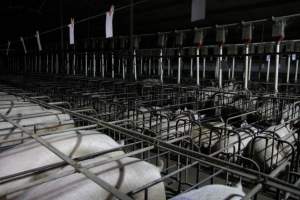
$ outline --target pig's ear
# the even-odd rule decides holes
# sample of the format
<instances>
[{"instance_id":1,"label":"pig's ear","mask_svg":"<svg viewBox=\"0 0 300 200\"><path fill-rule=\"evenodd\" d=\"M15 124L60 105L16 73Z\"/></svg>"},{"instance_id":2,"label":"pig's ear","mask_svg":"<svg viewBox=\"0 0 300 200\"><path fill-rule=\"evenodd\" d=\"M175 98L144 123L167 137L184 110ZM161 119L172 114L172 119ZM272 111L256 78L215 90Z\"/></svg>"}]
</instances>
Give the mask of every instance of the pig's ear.
<instances>
[{"instance_id":1,"label":"pig's ear","mask_svg":"<svg viewBox=\"0 0 300 200\"><path fill-rule=\"evenodd\" d=\"M242 183L241 179L236 185L235 187L238 189L243 190Z\"/></svg>"},{"instance_id":2,"label":"pig's ear","mask_svg":"<svg viewBox=\"0 0 300 200\"><path fill-rule=\"evenodd\" d=\"M164 167L164 161L161 159L159 159L158 162L158 166L157 167L160 172L162 172Z\"/></svg>"},{"instance_id":3,"label":"pig's ear","mask_svg":"<svg viewBox=\"0 0 300 200\"><path fill-rule=\"evenodd\" d=\"M125 144L125 140L121 140L117 142L122 146L126 145Z\"/></svg>"}]
</instances>

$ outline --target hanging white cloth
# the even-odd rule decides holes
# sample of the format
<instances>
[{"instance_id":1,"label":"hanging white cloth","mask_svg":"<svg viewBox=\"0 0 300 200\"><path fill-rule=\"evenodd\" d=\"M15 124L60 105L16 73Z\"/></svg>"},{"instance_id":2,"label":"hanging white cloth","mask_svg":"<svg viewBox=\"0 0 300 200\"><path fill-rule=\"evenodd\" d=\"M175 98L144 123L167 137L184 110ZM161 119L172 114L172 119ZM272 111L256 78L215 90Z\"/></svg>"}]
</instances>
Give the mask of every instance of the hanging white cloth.
<instances>
[{"instance_id":1,"label":"hanging white cloth","mask_svg":"<svg viewBox=\"0 0 300 200\"><path fill-rule=\"evenodd\" d=\"M106 12L106 38L110 38L113 37L113 18L114 10L114 6L112 5L109 12Z\"/></svg>"}]
</instances>

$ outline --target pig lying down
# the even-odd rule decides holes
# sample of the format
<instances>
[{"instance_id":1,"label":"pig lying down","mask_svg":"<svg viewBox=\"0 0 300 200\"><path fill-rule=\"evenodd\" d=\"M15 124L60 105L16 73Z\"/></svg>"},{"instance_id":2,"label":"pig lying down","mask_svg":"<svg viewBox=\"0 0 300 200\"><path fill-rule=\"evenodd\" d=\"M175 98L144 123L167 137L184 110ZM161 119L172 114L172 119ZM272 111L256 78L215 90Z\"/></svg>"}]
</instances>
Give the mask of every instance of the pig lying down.
<instances>
[{"instance_id":1,"label":"pig lying down","mask_svg":"<svg viewBox=\"0 0 300 200\"><path fill-rule=\"evenodd\" d=\"M235 187L231 187L223 185L213 184L214 185L209 185L199 188L201 189L196 189L179 195L171 199L172 200L238 200L242 199L245 195L242 188L241 184L237 184L237 186Z\"/></svg>"},{"instance_id":2,"label":"pig lying down","mask_svg":"<svg viewBox=\"0 0 300 200\"><path fill-rule=\"evenodd\" d=\"M0 185L0 197L6 196L6 199L16 200L20 199L37 200L67 200L72 199L76 200L87 199L110 199L112 195L95 183L85 177L84 175L77 173L36 186L28 189L23 192L11 193L10 191L14 188L29 184L45 177L51 177L69 170L74 169L68 165L66 168L53 170L38 175L32 176L4 184ZM97 165L89 170L100 178L115 187L122 192L126 194L158 179L161 177L159 168L151 164L136 158L126 157L120 160L107 162L101 165ZM57 135L44 136L43 138L60 151L72 158L83 156L89 154L121 147L118 143L108 136L95 131L71 131ZM29 141L13 149L8 150L0 154L0 170L0 177L2 177L27 170L52 164L61 161L61 159L41 145L34 141ZM147 196L151 200L166 200L165 191L163 182L148 188ZM81 162L83 166L93 163L106 160L112 157L119 156L125 153L121 150L117 150L97 157L93 159ZM144 191L142 191L133 195L134 199L143 200L145 196Z\"/></svg>"}]
</instances>

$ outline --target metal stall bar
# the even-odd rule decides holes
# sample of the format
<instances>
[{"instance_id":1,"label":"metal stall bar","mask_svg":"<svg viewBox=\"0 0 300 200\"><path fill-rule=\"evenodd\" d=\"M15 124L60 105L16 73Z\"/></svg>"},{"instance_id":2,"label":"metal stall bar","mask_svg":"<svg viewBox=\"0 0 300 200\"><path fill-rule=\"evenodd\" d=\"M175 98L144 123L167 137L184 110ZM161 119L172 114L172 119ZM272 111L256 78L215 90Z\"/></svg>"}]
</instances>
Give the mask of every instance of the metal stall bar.
<instances>
[{"instance_id":1,"label":"metal stall bar","mask_svg":"<svg viewBox=\"0 0 300 200\"><path fill-rule=\"evenodd\" d=\"M175 145L164 142L146 135L141 134L138 132L133 130L129 130L125 128L111 124L111 123L96 119L92 117L70 111L66 109L55 106L50 106L51 107L73 115L91 122L97 123L101 126L117 131L124 133L126 135L149 142L155 145L178 154L197 160L201 163L225 170L250 179L253 180L258 180L263 179L265 184L279 189L283 189L287 192L300 196L300 192L298 188L293 185L272 177L267 174L253 170L245 168L236 164L216 158L197 152L188 149L184 149ZM44 107L49 107L49 105L38 100L27 98L33 102L46 106Z\"/></svg>"},{"instance_id":2,"label":"metal stall bar","mask_svg":"<svg viewBox=\"0 0 300 200\"><path fill-rule=\"evenodd\" d=\"M5 116L1 114L0 113L0 117L11 124L23 131L26 134L31 137L43 146L45 147L70 165L78 171L97 184L101 187L112 193L112 194L120 199L129 200L133 200L130 197L120 192L106 182L102 180L94 174L89 171L85 168L78 164L78 163L67 156L54 147L49 143L45 140L41 138L37 135L33 133L32 133L25 128L19 124L11 120Z\"/></svg>"}]
</instances>

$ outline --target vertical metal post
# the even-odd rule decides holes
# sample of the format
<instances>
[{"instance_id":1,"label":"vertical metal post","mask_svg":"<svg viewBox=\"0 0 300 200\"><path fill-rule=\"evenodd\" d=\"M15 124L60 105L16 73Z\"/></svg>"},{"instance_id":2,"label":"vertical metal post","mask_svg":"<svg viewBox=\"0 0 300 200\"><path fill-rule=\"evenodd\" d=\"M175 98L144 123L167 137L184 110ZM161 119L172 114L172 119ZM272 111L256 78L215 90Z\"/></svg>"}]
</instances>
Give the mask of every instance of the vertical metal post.
<instances>
[{"instance_id":1,"label":"vertical metal post","mask_svg":"<svg viewBox=\"0 0 300 200\"><path fill-rule=\"evenodd\" d=\"M163 50L161 48L160 53L159 63L160 75L160 80L162 84L163 82L163 57L162 59L163 54Z\"/></svg>"},{"instance_id":2,"label":"vertical metal post","mask_svg":"<svg viewBox=\"0 0 300 200\"><path fill-rule=\"evenodd\" d=\"M74 51L73 58L73 75L76 75L76 55Z\"/></svg>"},{"instance_id":3,"label":"vertical metal post","mask_svg":"<svg viewBox=\"0 0 300 200\"><path fill-rule=\"evenodd\" d=\"M278 83L279 79L278 81L279 75L279 68L280 54L279 56L280 50L280 41L278 41L276 45L276 56L275 71L275 85L274 89L275 93L278 93Z\"/></svg>"},{"instance_id":4,"label":"vertical metal post","mask_svg":"<svg viewBox=\"0 0 300 200\"><path fill-rule=\"evenodd\" d=\"M85 52L85 75L87 78L88 74L88 54L89 53Z\"/></svg>"},{"instance_id":5,"label":"vertical metal post","mask_svg":"<svg viewBox=\"0 0 300 200\"><path fill-rule=\"evenodd\" d=\"M296 63L295 76L295 83L299 82L298 81L298 71L299 65L299 61L297 58Z\"/></svg>"},{"instance_id":6,"label":"vertical metal post","mask_svg":"<svg viewBox=\"0 0 300 200\"><path fill-rule=\"evenodd\" d=\"M121 58L122 60L122 77L124 81L125 79L125 62L123 57Z\"/></svg>"},{"instance_id":7,"label":"vertical metal post","mask_svg":"<svg viewBox=\"0 0 300 200\"><path fill-rule=\"evenodd\" d=\"M134 78L136 82L137 80L137 69L136 56L136 52L134 48L133 53L133 62L134 74Z\"/></svg>"},{"instance_id":8,"label":"vertical metal post","mask_svg":"<svg viewBox=\"0 0 300 200\"><path fill-rule=\"evenodd\" d=\"M58 74L59 72L59 56L57 52L56 55L56 72L54 73Z\"/></svg>"},{"instance_id":9,"label":"vertical metal post","mask_svg":"<svg viewBox=\"0 0 300 200\"><path fill-rule=\"evenodd\" d=\"M38 72L38 57L36 54L35 59L35 64L34 71L35 73ZM24 61L24 66L25 68L25 64L26 64ZM24 57L25 59L25 56Z\"/></svg>"},{"instance_id":10,"label":"vertical metal post","mask_svg":"<svg viewBox=\"0 0 300 200\"><path fill-rule=\"evenodd\" d=\"M249 56L249 68L248 79L250 82L251 78L252 64L252 56Z\"/></svg>"},{"instance_id":11,"label":"vertical metal post","mask_svg":"<svg viewBox=\"0 0 300 200\"><path fill-rule=\"evenodd\" d=\"M248 57L249 51L249 44L246 44L245 47L245 55L246 53L245 60L245 70L244 74L245 72L244 77L244 89L247 90L248 90L248 80L249 76L248 78L249 66L249 55Z\"/></svg>"},{"instance_id":12,"label":"vertical metal post","mask_svg":"<svg viewBox=\"0 0 300 200\"><path fill-rule=\"evenodd\" d=\"M27 64L26 53L24 56L24 66L23 73L27 71Z\"/></svg>"},{"instance_id":13,"label":"vertical metal post","mask_svg":"<svg viewBox=\"0 0 300 200\"><path fill-rule=\"evenodd\" d=\"M215 79L218 79L219 77L219 68L220 62L219 58L221 57L218 56L216 60L215 73Z\"/></svg>"},{"instance_id":14,"label":"vertical metal post","mask_svg":"<svg viewBox=\"0 0 300 200\"><path fill-rule=\"evenodd\" d=\"M218 58L219 62L219 68L218 66L219 70L219 88L222 88L222 84L223 86L222 81L222 59L223 51L223 47L221 44L219 47L219 54L220 54Z\"/></svg>"},{"instance_id":15,"label":"vertical metal post","mask_svg":"<svg viewBox=\"0 0 300 200\"><path fill-rule=\"evenodd\" d=\"M96 75L96 55L94 51L93 56L93 76L95 79Z\"/></svg>"},{"instance_id":16,"label":"vertical metal post","mask_svg":"<svg viewBox=\"0 0 300 200\"><path fill-rule=\"evenodd\" d=\"M101 62L102 72L102 78L106 77L105 76L105 63L104 56L103 52L101 56L102 60Z\"/></svg>"},{"instance_id":17,"label":"vertical metal post","mask_svg":"<svg viewBox=\"0 0 300 200\"><path fill-rule=\"evenodd\" d=\"M168 60L168 77L172 76L171 75L171 63L170 58L169 56L167 62Z\"/></svg>"},{"instance_id":18,"label":"vertical metal post","mask_svg":"<svg viewBox=\"0 0 300 200\"><path fill-rule=\"evenodd\" d=\"M228 80L232 79L231 78L231 67L229 67L228 70Z\"/></svg>"},{"instance_id":19,"label":"vertical metal post","mask_svg":"<svg viewBox=\"0 0 300 200\"><path fill-rule=\"evenodd\" d=\"M60 47L61 53L61 59L59 63L59 59L58 61L58 66L59 64L60 62L61 64L62 67L64 64L64 37L64 30L65 29L61 28L60 33L60 38L61 42L60 40L61 45L60 43L61 49ZM64 25L64 11L63 2L65 1L58 1L60 2L59 6L60 16L60 24L62 28ZM57 74L58 72L60 70L57 70Z\"/></svg>"},{"instance_id":20,"label":"vertical metal post","mask_svg":"<svg viewBox=\"0 0 300 200\"><path fill-rule=\"evenodd\" d=\"M151 62L151 58L150 56L148 61L149 67L149 76L151 76L152 72L151 74L152 70Z\"/></svg>"},{"instance_id":21,"label":"vertical metal post","mask_svg":"<svg viewBox=\"0 0 300 200\"><path fill-rule=\"evenodd\" d=\"M133 50L133 40L134 24L134 0L130 0L130 24L129 22L130 26L130 49Z\"/></svg>"},{"instance_id":22,"label":"vertical metal post","mask_svg":"<svg viewBox=\"0 0 300 200\"><path fill-rule=\"evenodd\" d=\"M291 57L292 56L288 55L287 66L287 74L286 83L289 83L290 75L290 69L291 61Z\"/></svg>"},{"instance_id":23,"label":"vertical metal post","mask_svg":"<svg viewBox=\"0 0 300 200\"><path fill-rule=\"evenodd\" d=\"M51 58L51 74L55 73L54 72L54 64L55 66L54 62L55 64L54 57L54 53L52 53Z\"/></svg>"},{"instance_id":24,"label":"vertical metal post","mask_svg":"<svg viewBox=\"0 0 300 200\"><path fill-rule=\"evenodd\" d=\"M60 9L59 8L60 14L60 23L62 27L64 25L63 18L63 1L59 1L60 3L59 7ZM61 29L60 33L60 37L61 41L60 40L61 44L61 51L63 50L64 46L64 29Z\"/></svg>"},{"instance_id":25,"label":"vertical metal post","mask_svg":"<svg viewBox=\"0 0 300 200\"><path fill-rule=\"evenodd\" d=\"M39 73L43 72L42 71L42 63L41 54L39 52L38 56L39 60Z\"/></svg>"},{"instance_id":26,"label":"vertical metal post","mask_svg":"<svg viewBox=\"0 0 300 200\"><path fill-rule=\"evenodd\" d=\"M197 81L196 79L197 85L198 86L200 86L200 59L199 54L200 50L198 47L196 50L196 77Z\"/></svg>"},{"instance_id":27,"label":"vertical metal post","mask_svg":"<svg viewBox=\"0 0 300 200\"><path fill-rule=\"evenodd\" d=\"M235 56L233 56L232 61L232 66L231 79L234 80L235 78Z\"/></svg>"},{"instance_id":28,"label":"vertical metal post","mask_svg":"<svg viewBox=\"0 0 300 200\"><path fill-rule=\"evenodd\" d=\"M118 74L121 74L121 60L119 56L118 61Z\"/></svg>"},{"instance_id":29,"label":"vertical metal post","mask_svg":"<svg viewBox=\"0 0 300 200\"><path fill-rule=\"evenodd\" d=\"M66 54L67 62L67 67L66 65L67 69L67 75L71 74L70 73L70 64L69 53Z\"/></svg>"},{"instance_id":30,"label":"vertical metal post","mask_svg":"<svg viewBox=\"0 0 300 200\"><path fill-rule=\"evenodd\" d=\"M264 69L264 64L260 64L262 65L259 65L258 80L261 81L261 72L263 67Z\"/></svg>"},{"instance_id":31,"label":"vertical metal post","mask_svg":"<svg viewBox=\"0 0 300 200\"><path fill-rule=\"evenodd\" d=\"M49 56L50 55L46 54L46 73L49 73Z\"/></svg>"},{"instance_id":32,"label":"vertical metal post","mask_svg":"<svg viewBox=\"0 0 300 200\"><path fill-rule=\"evenodd\" d=\"M191 57L190 62L190 76L192 80L193 77L193 57Z\"/></svg>"},{"instance_id":33,"label":"vertical metal post","mask_svg":"<svg viewBox=\"0 0 300 200\"><path fill-rule=\"evenodd\" d=\"M143 58L141 54L140 59L140 75L144 74L143 73Z\"/></svg>"},{"instance_id":34,"label":"vertical metal post","mask_svg":"<svg viewBox=\"0 0 300 200\"><path fill-rule=\"evenodd\" d=\"M202 76L204 80L206 77L206 57L203 57L203 73Z\"/></svg>"},{"instance_id":35,"label":"vertical metal post","mask_svg":"<svg viewBox=\"0 0 300 200\"><path fill-rule=\"evenodd\" d=\"M177 80L177 84L180 84L181 82L181 54L179 49L178 54L178 71Z\"/></svg>"},{"instance_id":36,"label":"vertical metal post","mask_svg":"<svg viewBox=\"0 0 300 200\"><path fill-rule=\"evenodd\" d=\"M134 35L133 37L134 31L134 0L130 0L130 9L129 24L129 28L130 28L129 32L130 48L129 50L130 54L129 52L130 58L129 56L130 62L130 70L132 69L131 66L133 66L133 61L134 63L133 59L134 43ZM132 73L134 74L133 70Z\"/></svg>"},{"instance_id":37,"label":"vertical metal post","mask_svg":"<svg viewBox=\"0 0 300 200\"><path fill-rule=\"evenodd\" d=\"M114 67L115 69L114 62L114 55L112 52L112 59L111 57L112 61L111 59L112 65L112 79L116 78L115 77L115 71Z\"/></svg>"},{"instance_id":38,"label":"vertical metal post","mask_svg":"<svg viewBox=\"0 0 300 200\"><path fill-rule=\"evenodd\" d=\"M268 84L269 81L270 71L271 57L272 56L268 56L267 59L267 71L266 80Z\"/></svg>"}]
</instances>

